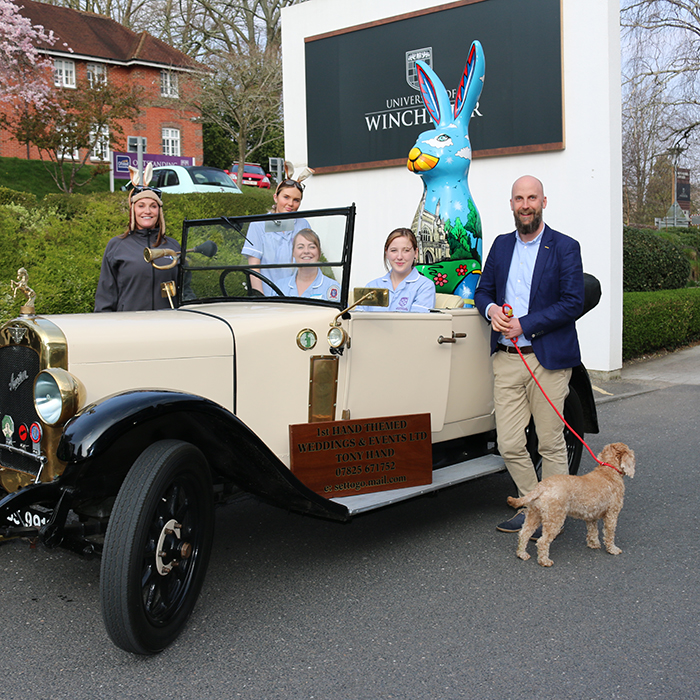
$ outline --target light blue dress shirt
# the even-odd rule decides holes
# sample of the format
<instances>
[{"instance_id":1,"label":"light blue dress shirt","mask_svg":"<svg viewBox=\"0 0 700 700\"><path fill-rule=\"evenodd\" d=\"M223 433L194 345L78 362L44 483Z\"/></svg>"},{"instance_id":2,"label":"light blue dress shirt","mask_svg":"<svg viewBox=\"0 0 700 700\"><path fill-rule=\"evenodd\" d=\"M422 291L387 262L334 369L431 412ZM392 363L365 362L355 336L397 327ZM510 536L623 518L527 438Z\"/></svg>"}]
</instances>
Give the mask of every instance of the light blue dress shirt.
<instances>
[{"instance_id":1,"label":"light blue dress shirt","mask_svg":"<svg viewBox=\"0 0 700 700\"><path fill-rule=\"evenodd\" d=\"M533 240L529 242L523 242L516 230L515 234L516 240L506 285L505 302L512 307L514 316L519 318L528 314L530 294L534 269L542 237L542 232ZM517 339L518 347L532 345L522 333ZM508 345L513 345L512 341L501 335L499 342Z\"/></svg>"}]
</instances>

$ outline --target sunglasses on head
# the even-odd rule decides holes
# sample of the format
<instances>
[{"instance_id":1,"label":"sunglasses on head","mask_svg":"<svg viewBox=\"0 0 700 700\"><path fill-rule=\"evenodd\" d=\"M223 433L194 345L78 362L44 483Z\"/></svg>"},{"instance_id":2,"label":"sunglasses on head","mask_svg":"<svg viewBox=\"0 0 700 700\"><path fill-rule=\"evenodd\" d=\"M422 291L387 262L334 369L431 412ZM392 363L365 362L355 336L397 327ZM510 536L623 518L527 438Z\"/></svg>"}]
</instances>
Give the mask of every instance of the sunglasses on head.
<instances>
[{"instance_id":1,"label":"sunglasses on head","mask_svg":"<svg viewBox=\"0 0 700 700\"><path fill-rule=\"evenodd\" d=\"M132 189L132 194L137 194L146 191L150 191L157 195L160 199L162 192L159 188L141 185L135 185Z\"/></svg>"},{"instance_id":2,"label":"sunglasses on head","mask_svg":"<svg viewBox=\"0 0 700 700\"><path fill-rule=\"evenodd\" d=\"M301 182L291 179L286 179L279 183L276 190L276 194L279 194L280 190L286 187L294 187L298 189L302 194L304 190L304 186Z\"/></svg>"}]
</instances>

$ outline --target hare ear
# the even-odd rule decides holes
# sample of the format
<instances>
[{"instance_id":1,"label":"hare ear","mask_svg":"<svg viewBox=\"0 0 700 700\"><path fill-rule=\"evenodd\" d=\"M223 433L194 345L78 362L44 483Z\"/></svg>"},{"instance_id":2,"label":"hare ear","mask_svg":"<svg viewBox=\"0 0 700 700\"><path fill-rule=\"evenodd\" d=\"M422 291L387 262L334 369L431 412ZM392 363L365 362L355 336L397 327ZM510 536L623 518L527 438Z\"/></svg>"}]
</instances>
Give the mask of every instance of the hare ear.
<instances>
[{"instance_id":1,"label":"hare ear","mask_svg":"<svg viewBox=\"0 0 700 700\"><path fill-rule=\"evenodd\" d=\"M137 186L139 185L139 173L138 169L133 167L134 166L129 165L130 178L132 185Z\"/></svg>"},{"instance_id":2,"label":"hare ear","mask_svg":"<svg viewBox=\"0 0 700 700\"><path fill-rule=\"evenodd\" d=\"M471 46L461 81L457 89L454 107L454 118L457 119L466 106L465 117L469 119L477 103L483 87L483 80L485 72L485 60L482 46L479 41L474 41Z\"/></svg>"},{"instance_id":3,"label":"hare ear","mask_svg":"<svg viewBox=\"0 0 700 700\"><path fill-rule=\"evenodd\" d=\"M291 179L293 175L294 171L294 167L293 163L290 162L285 160L284 164L285 176L286 179Z\"/></svg>"},{"instance_id":4,"label":"hare ear","mask_svg":"<svg viewBox=\"0 0 700 700\"><path fill-rule=\"evenodd\" d=\"M297 182L301 183L309 177L315 174L314 170L306 166L299 174L296 179Z\"/></svg>"},{"instance_id":5,"label":"hare ear","mask_svg":"<svg viewBox=\"0 0 700 700\"><path fill-rule=\"evenodd\" d=\"M449 120L450 104L447 92L443 84L433 70L424 61L417 61L416 66L420 90L425 106L437 127L443 120Z\"/></svg>"},{"instance_id":6,"label":"hare ear","mask_svg":"<svg viewBox=\"0 0 700 700\"><path fill-rule=\"evenodd\" d=\"M153 174L153 166L152 162L148 162L145 167L144 171L143 180L143 185L148 186L152 178Z\"/></svg>"}]
</instances>

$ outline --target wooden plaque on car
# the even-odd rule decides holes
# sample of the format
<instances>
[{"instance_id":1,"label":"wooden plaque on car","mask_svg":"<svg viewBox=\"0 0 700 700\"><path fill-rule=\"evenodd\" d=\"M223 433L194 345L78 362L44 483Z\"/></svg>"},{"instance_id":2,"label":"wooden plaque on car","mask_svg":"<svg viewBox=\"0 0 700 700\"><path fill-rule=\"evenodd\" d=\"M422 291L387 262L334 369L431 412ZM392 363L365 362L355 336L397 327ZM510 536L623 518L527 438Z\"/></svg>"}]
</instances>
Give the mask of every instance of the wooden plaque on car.
<instances>
[{"instance_id":1,"label":"wooden plaque on car","mask_svg":"<svg viewBox=\"0 0 700 700\"><path fill-rule=\"evenodd\" d=\"M329 498L361 494L432 483L432 454L430 413L342 421L335 421L290 425L290 442L291 470L304 484L317 493Z\"/></svg>"}]
</instances>

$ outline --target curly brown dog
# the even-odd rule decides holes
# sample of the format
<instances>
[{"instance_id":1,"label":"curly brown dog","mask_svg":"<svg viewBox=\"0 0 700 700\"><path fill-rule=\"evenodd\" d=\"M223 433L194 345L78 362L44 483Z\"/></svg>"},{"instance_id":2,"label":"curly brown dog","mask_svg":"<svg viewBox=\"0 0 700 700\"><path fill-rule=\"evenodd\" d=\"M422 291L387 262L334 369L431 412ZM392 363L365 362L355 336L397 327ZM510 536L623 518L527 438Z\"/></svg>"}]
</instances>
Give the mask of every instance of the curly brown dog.
<instances>
[{"instance_id":1,"label":"curly brown dog","mask_svg":"<svg viewBox=\"0 0 700 700\"><path fill-rule=\"evenodd\" d=\"M562 475L551 476L541 481L535 489L523 498L508 497L507 503L515 508L527 507L526 516L519 537L516 554L525 561L531 557L526 551L528 541L539 525L542 524L542 535L537 541L538 563L543 566L552 566L553 562L549 557L550 544L560 532L568 515L585 521L587 526L587 547L600 548L597 521L602 518L604 523L603 537L606 549L610 554L617 555L622 551L613 543L618 517L623 506L624 490L623 475L634 477L636 463L634 452L622 442L606 445L598 456L599 460L614 467L599 465L591 472L582 476Z\"/></svg>"}]
</instances>

